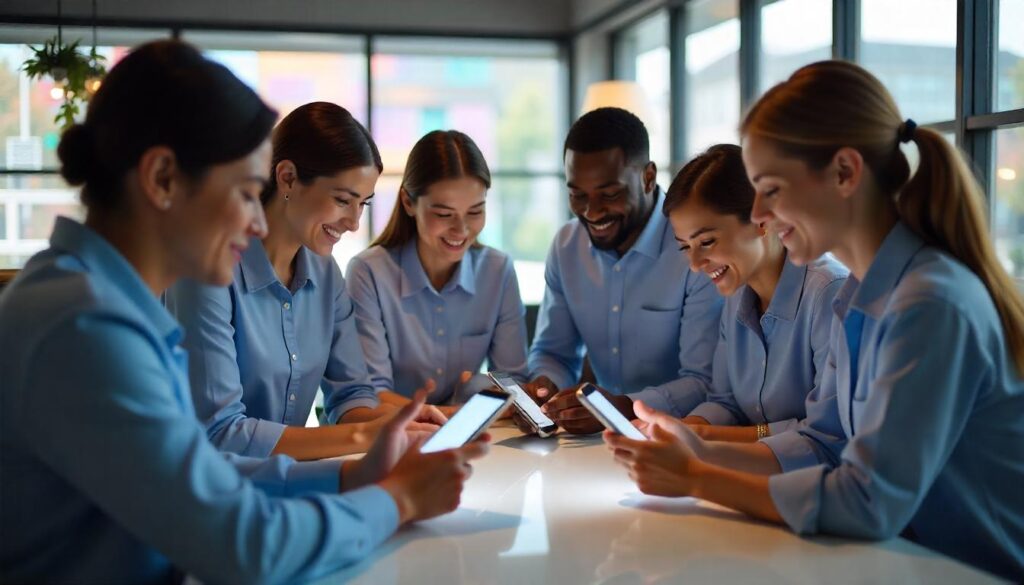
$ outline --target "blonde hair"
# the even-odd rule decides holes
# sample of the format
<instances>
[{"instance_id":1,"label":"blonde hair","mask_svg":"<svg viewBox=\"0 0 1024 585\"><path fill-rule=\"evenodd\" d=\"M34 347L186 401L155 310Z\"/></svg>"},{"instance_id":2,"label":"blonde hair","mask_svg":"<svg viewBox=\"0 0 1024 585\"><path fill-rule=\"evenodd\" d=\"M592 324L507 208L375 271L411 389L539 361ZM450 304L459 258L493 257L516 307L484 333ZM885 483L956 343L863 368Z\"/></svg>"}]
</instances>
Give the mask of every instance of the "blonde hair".
<instances>
[{"instance_id":1,"label":"blonde hair","mask_svg":"<svg viewBox=\"0 0 1024 585\"><path fill-rule=\"evenodd\" d=\"M1018 375L1024 375L1024 300L997 257L988 231L983 192L963 156L938 133L930 129L907 127L892 97L878 79L859 66L842 61L823 61L800 68L788 79L768 91L749 111L741 125L741 134L758 136L771 142L787 155L803 160L813 169L824 169L841 147L855 147L875 176L880 191L893 198L901 220L928 244L948 252L976 274L988 290L1000 318L1005 338ZM898 146L901 138L913 140L920 153L919 167L911 178L908 161Z\"/></svg>"}]
</instances>

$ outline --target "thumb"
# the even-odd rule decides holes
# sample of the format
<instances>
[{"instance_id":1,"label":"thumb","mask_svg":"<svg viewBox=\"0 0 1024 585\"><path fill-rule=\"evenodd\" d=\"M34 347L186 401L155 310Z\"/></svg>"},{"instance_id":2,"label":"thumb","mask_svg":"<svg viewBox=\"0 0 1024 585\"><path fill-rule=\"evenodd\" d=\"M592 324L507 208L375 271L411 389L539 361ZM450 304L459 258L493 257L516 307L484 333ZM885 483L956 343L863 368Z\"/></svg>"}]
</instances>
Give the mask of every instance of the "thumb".
<instances>
[{"instance_id":1,"label":"thumb","mask_svg":"<svg viewBox=\"0 0 1024 585\"><path fill-rule=\"evenodd\" d=\"M418 389L414 395L411 402L402 407L392 419L390 425L396 429L404 429L418 414L424 405L428 391L425 389Z\"/></svg>"},{"instance_id":2,"label":"thumb","mask_svg":"<svg viewBox=\"0 0 1024 585\"><path fill-rule=\"evenodd\" d=\"M673 434L666 430L661 426L657 424L653 424L650 429L651 433L651 438L656 441L665 442L673 441L677 438Z\"/></svg>"},{"instance_id":3,"label":"thumb","mask_svg":"<svg viewBox=\"0 0 1024 585\"><path fill-rule=\"evenodd\" d=\"M427 394L431 394L436 390L437 384L433 378L428 378L423 385L423 387L417 391L423 391Z\"/></svg>"},{"instance_id":4,"label":"thumb","mask_svg":"<svg viewBox=\"0 0 1024 585\"><path fill-rule=\"evenodd\" d=\"M460 383L465 384L469 382L473 376L472 372L468 371L463 371L460 375Z\"/></svg>"},{"instance_id":5,"label":"thumb","mask_svg":"<svg viewBox=\"0 0 1024 585\"><path fill-rule=\"evenodd\" d=\"M659 412L651 408L642 400L636 400L633 405L634 407L634 411L638 418L645 422L652 424L656 422L660 414Z\"/></svg>"}]
</instances>

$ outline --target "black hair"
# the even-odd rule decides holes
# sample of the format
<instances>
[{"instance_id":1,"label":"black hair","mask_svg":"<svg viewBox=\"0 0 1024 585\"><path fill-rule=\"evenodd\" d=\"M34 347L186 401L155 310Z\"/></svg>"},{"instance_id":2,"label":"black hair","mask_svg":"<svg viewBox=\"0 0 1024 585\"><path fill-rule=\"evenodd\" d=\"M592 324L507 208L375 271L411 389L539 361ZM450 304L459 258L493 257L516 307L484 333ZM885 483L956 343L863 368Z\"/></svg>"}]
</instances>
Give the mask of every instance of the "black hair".
<instances>
[{"instance_id":1,"label":"black hair","mask_svg":"<svg viewBox=\"0 0 1024 585\"><path fill-rule=\"evenodd\" d=\"M617 148L622 148L627 164L646 164L650 161L648 132L642 121L635 115L621 108L605 107L593 110L583 115L571 126L564 144L563 155L569 150L582 153L592 153Z\"/></svg>"},{"instance_id":2,"label":"black hair","mask_svg":"<svg viewBox=\"0 0 1024 585\"><path fill-rule=\"evenodd\" d=\"M58 149L62 176L72 186L83 185L82 202L91 209L115 209L122 203L123 178L138 162L143 153L152 146L163 145L173 150L182 171L193 180L201 179L209 167L239 159L255 150L268 135L278 114L225 67L205 58L193 47L177 40L162 40L141 45L113 67L90 102L84 122L72 126L63 133Z\"/></svg>"},{"instance_id":3,"label":"black hair","mask_svg":"<svg viewBox=\"0 0 1024 585\"><path fill-rule=\"evenodd\" d=\"M309 185L315 178L331 176L347 169L373 165L379 172L383 172L383 164L377 146L369 133L344 107L328 102L313 102L298 107L284 118L273 131L273 152L271 170L271 180L261 196L264 205L270 202L276 192L276 182L273 175L280 161L289 160L295 165L298 180L304 185Z\"/></svg>"},{"instance_id":4,"label":"black hair","mask_svg":"<svg viewBox=\"0 0 1024 585\"><path fill-rule=\"evenodd\" d=\"M748 180L742 158L742 151L739 146L731 144L718 144L709 148L686 164L674 178L667 192L662 211L667 216L692 196L698 199L719 214L736 216L744 223L750 223L755 194L754 189Z\"/></svg>"}]
</instances>

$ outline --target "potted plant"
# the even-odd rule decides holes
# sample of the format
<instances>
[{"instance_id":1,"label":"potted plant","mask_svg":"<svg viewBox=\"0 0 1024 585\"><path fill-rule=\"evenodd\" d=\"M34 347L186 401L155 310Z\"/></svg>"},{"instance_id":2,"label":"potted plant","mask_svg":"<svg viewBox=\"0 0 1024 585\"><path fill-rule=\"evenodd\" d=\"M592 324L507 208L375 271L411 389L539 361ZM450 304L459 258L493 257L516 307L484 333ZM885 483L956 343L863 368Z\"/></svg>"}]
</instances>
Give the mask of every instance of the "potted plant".
<instances>
[{"instance_id":1,"label":"potted plant","mask_svg":"<svg viewBox=\"0 0 1024 585\"><path fill-rule=\"evenodd\" d=\"M54 119L63 129L73 125L82 105L99 86L100 80L107 71L103 63L106 59L97 53L95 45L88 54L78 51L79 40L67 45L61 43L59 36L46 42L39 48L31 48L34 54L23 64L22 69L30 78L42 78L49 75L63 91L63 102Z\"/></svg>"}]
</instances>

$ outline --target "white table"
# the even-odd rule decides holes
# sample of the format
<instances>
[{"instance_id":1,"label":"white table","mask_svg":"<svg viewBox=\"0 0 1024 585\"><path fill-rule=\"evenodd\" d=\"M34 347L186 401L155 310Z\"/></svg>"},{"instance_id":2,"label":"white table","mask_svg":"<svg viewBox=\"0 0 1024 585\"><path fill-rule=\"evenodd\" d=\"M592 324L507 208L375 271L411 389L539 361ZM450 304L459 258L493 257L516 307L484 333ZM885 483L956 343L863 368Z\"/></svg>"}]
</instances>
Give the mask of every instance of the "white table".
<instances>
[{"instance_id":1,"label":"white table","mask_svg":"<svg viewBox=\"0 0 1024 585\"><path fill-rule=\"evenodd\" d=\"M615 465L599 436L543 439L522 436L513 427L493 427L494 446L487 457L476 463L457 512L401 530L367 560L321 581L378 584L405 583L673 583L985 583L997 580L968 566L902 539L873 543L826 537L800 538L783 527L759 522L732 511L694 498L669 499L641 495L622 469Z\"/></svg>"}]
</instances>

